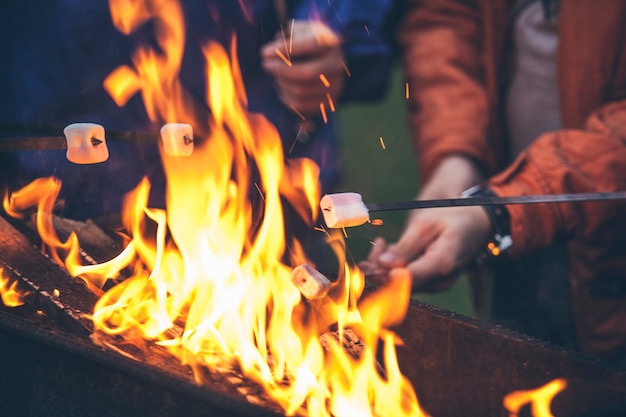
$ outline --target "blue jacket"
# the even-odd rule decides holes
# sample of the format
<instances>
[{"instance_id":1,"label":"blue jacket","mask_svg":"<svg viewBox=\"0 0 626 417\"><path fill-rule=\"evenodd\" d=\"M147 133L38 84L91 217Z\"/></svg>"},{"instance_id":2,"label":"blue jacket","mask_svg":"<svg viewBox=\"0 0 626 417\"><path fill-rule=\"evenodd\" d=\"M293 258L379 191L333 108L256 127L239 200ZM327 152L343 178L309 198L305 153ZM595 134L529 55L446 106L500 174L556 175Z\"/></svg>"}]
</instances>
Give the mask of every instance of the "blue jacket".
<instances>
[{"instance_id":1,"label":"blue jacket","mask_svg":"<svg viewBox=\"0 0 626 417\"><path fill-rule=\"evenodd\" d=\"M131 54L139 42L150 41L153 28L148 23L130 37L118 32L112 24L108 2L104 0L63 0L40 2L15 1L3 1L0 7L0 32L5 42L5 63L0 70L0 134L26 136L41 133L60 135L64 126L77 122L101 123L106 129L117 129L157 131L160 126L151 125L138 94L123 107L119 108L102 88L103 80L116 68L130 61ZM321 165L323 187L328 191L338 179L340 162L332 117L328 124L318 122L309 141L295 141L300 119L280 102L271 77L262 70L259 52L262 45L275 37L280 26L271 0L229 1L182 1L187 27L186 46L180 76L182 83L203 102L205 91L200 45L214 39L227 47L236 32L238 56L251 111L262 113L277 127L290 157L308 156ZM145 175L149 175L156 191L162 188L163 178L156 146L115 143L109 141L110 160L102 164L82 166L67 162L64 151L23 151L0 155L2 165L12 187L42 176L55 175L63 181L62 198L66 201L64 216L79 219L119 212L123 196ZM306 19L316 15L342 36L348 65L351 73L342 102L378 98L384 92L391 63L391 53L382 32L391 0L301 0L289 2L292 18ZM162 204L162 195L155 191L154 204ZM252 19L242 11L242 3L251 14Z\"/></svg>"}]
</instances>

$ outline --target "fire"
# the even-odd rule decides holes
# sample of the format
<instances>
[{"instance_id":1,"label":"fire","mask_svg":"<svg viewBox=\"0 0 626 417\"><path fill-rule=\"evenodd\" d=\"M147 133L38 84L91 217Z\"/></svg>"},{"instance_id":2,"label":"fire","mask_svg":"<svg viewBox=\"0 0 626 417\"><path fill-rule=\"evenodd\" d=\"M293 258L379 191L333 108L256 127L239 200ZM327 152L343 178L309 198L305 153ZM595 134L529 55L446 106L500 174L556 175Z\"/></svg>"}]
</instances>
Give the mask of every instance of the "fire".
<instances>
[{"instance_id":1,"label":"fire","mask_svg":"<svg viewBox=\"0 0 626 417\"><path fill-rule=\"evenodd\" d=\"M11 279L5 274L4 268L0 267L0 299L3 305L7 307L17 307L24 304L24 299L29 293L21 291L18 287L18 281L16 280L11 281Z\"/></svg>"},{"instance_id":2,"label":"fire","mask_svg":"<svg viewBox=\"0 0 626 417\"><path fill-rule=\"evenodd\" d=\"M113 21L121 32L130 33L149 19L154 20L159 51L146 46L135 51L132 66L119 67L105 80L104 87L121 107L136 93L142 96L148 116L157 123L191 122L198 140L193 154L187 157L161 156L167 180L167 209L147 207L150 184L145 178L127 197L123 214L129 242L120 256L100 265L82 265L78 253L79 240L72 234L65 243L58 239L51 222L51 212L61 184L53 178L41 179L5 198L5 211L16 216L33 205L38 206L37 221L42 240L53 258L100 296L92 316L96 331L124 338L126 342L138 339L158 342L195 371L204 368L216 373L228 363L265 388L268 395L290 415L306 412L309 416L381 415L408 416L424 415L409 381L400 373L394 349L400 340L390 329L404 318L410 294L410 276L403 268L393 272L390 286L364 297L364 275L345 261L343 239L339 232L327 236L343 266L325 298L305 301L290 278L293 267L309 261L297 240L284 239L287 231L283 217L283 201L287 200L313 229L320 196L318 181L319 169L310 159L293 159L285 163L281 140L275 128L263 116L247 112L247 100L233 42L229 52L215 42L204 46L208 89L204 105L196 104L177 79L185 40L183 14L179 4L172 1L147 1L110 0ZM357 358L349 354L342 345L348 331L358 336L364 347ZM108 279L123 277L130 269L133 273L105 293L101 288ZM327 338L325 347L319 339L335 327L338 338ZM195 373L200 383L202 372Z\"/></svg>"},{"instance_id":3,"label":"fire","mask_svg":"<svg viewBox=\"0 0 626 417\"><path fill-rule=\"evenodd\" d=\"M521 409L524 405L530 404L531 412L534 417L553 417L550 408L552 400L557 394L566 388L567 384L566 380L558 378L534 390L522 390L509 393L503 400L503 404L509 413L509 417L517 417Z\"/></svg>"}]
</instances>

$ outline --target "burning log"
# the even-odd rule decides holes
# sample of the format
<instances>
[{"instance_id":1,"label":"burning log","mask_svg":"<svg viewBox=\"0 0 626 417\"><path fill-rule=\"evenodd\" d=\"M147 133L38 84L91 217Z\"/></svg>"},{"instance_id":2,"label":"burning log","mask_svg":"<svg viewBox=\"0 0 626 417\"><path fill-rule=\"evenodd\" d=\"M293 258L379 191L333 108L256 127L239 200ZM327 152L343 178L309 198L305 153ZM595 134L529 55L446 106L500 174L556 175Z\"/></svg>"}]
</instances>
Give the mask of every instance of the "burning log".
<instances>
[{"instance_id":1,"label":"burning log","mask_svg":"<svg viewBox=\"0 0 626 417\"><path fill-rule=\"evenodd\" d=\"M0 247L4 248L0 256L0 264L12 281L17 280L23 293L28 292L25 309L2 309L16 318L23 317L30 321L45 323L46 327L56 329L51 337L55 339L61 334L89 343L132 361L155 367L195 385L217 384L228 395L268 409L277 408L265 396L261 387L243 376L242 372L235 366L224 365L215 373L209 373L200 369L190 369L184 366L163 347L150 343L138 343L139 338L126 341L98 332L94 332L91 316L97 297L78 279L70 277L67 272L38 250L31 241L0 216ZM64 232L72 225L82 226L81 235L105 237L104 233L92 224L57 218L54 225L60 225ZM102 253L118 247L110 238L105 238L99 243L95 240L91 241L90 250L98 260L103 257ZM21 323L18 328L23 329L29 324ZM44 315L36 314L43 311Z\"/></svg>"},{"instance_id":2,"label":"burning log","mask_svg":"<svg viewBox=\"0 0 626 417\"><path fill-rule=\"evenodd\" d=\"M85 287L80 281L73 279L62 269L49 258L43 255L25 236L20 233L0 216L0 245L3 249L0 255L0 264L24 285L31 294L26 300L36 308L40 309L48 315L57 319L82 336L89 336L94 328L87 316L92 311L97 297Z\"/></svg>"}]
</instances>

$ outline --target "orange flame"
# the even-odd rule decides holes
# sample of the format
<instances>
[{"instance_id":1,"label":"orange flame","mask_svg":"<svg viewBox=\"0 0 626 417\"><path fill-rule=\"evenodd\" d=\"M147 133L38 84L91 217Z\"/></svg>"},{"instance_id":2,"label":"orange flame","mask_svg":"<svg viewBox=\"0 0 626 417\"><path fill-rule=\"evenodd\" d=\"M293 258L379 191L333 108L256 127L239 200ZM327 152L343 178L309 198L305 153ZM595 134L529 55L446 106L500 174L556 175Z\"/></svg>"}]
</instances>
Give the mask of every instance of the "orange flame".
<instances>
[{"instance_id":1,"label":"orange flame","mask_svg":"<svg viewBox=\"0 0 626 417\"><path fill-rule=\"evenodd\" d=\"M247 377L259 383L289 416L304 411L311 416L369 415L424 416L410 383L400 372L394 350L400 340L388 329L404 319L410 294L410 275L404 268L393 271L391 285L362 299L364 275L346 262L342 234L335 231L327 237L342 266L326 297L305 301L290 277L293 266L309 261L298 241L286 242L282 200L287 200L313 229L320 197L318 165L306 158L285 160L281 140L274 126L261 115L248 112L246 96L233 41L230 55L217 42L204 45L208 86L205 106L197 106L177 79L184 43L184 25L180 5L172 1L110 0L113 20L122 33L130 33L148 19L155 19L160 52L143 46L133 57L134 67L120 66L105 81L104 86L118 105L124 105L135 93L142 96L149 117L156 122L193 121L198 140L192 155L183 158L161 154L167 181L166 210L147 207L150 184L145 178L126 199L122 217L131 239L121 255L100 265L82 265L77 254L78 241L73 234L67 242L58 241L50 215L60 184L55 179L42 179L4 199L6 212L18 215L31 205L38 205L38 225L42 238L58 262L64 264L72 276L80 276L100 297L93 312L94 329L132 341L132 337L154 340L195 370L205 367L217 373L226 363L240 368ZM348 329L358 335L364 347L356 358L342 348ZM107 279L120 276L130 269L133 273L105 293L100 290ZM323 345L320 338L336 325L339 336ZM378 344L382 345L383 364L378 363ZM202 119L202 108L209 106L211 113ZM290 252L291 264L285 264L285 253ZM260 194L260 201L252 201L251 196Z\"/></svg>"},{"instance_id":2,"label":"orange flame","mask_svg":"<svg viewBox=\"0 0 626 417\"><path fill-rule=\"evenodd\" d=\"M530 404L531 412L534 417L553 417L550 408L552 400L557 394L566 388L567 384L566 380L562 379L556 379L534 390L521 390L510 393L503 399L503 404L509 413L509 417L517 417L522 407L527 404Z\"/></svg>"},{"instance_id":3,"label":"orange flame","mask_svg":"<svg viewBox=\"0 0 626 417\"><path fill-rule=\"evenodd\" d=\"M23 305L25 297L28 295L28 292L21 291L18 287L18 281L16 280L11 281L11 280L8 276L7 278L4 268L0 267L0 299L3 305L7 307L17 307Z\"/></svg>"}]
</instances>

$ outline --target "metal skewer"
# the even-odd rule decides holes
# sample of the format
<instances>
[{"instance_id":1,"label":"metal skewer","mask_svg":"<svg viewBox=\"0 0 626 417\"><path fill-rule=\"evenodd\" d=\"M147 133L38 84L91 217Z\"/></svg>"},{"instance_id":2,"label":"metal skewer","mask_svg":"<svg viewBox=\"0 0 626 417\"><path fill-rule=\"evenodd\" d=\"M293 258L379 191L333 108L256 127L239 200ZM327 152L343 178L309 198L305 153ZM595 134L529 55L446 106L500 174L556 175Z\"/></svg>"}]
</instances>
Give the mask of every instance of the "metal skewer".
<instances>
[{"instance_id":1,"label":"metal skewer","mask_svg":"<svg viewBox=\"0 0 626 417\"><path fill-rule=\"evenodd\" d=\"M57 136L35 136L13 137L0 137L0 151L37 150L58 150L67 149L67 141L65 136L61 135ZM107 130L106 135L108 140L114 141L134 143L142 143L157 144L159 139L159 133L129 131L115 130L111 131Z\"/></svg>"},{"instance_id":2,"label":"metal skewer","mask_svg":"<svg viewBox=\"0 0 626 417\"><path fill-rule=\"evenodd\" d=\"M617 192L574 193L546 195L513 196L507 197L464 197L444 199L406 201L402 202L374 203L365 203L366 208L371 212L417 209L443 207L478 206L501 205L526 204L555 203L560 203L591 201L620 200L626 199L626 191L621 191Z\"/></svg>"}]
</instances>

